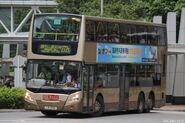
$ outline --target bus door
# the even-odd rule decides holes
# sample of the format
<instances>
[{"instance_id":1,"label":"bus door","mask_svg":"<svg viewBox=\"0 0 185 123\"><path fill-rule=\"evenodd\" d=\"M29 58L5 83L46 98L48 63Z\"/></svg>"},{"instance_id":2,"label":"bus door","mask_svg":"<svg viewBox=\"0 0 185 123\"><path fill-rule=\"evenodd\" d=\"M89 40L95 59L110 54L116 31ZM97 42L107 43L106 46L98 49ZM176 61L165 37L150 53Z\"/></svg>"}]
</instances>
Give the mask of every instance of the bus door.
<instances>
[{"instance_id":1,"label":"bus door","mask_svg":"<svg viewBox=\"0 0 185 123\"><path fill-rule=\"evenodd\" d=\"M83 77L82 75L83 81L83 111L86 112L92 112L93 110L93 98L94 92L93 94L94 82L94 67L90 65L88 65L84 67L83 70Z\"/></svg>"},{"instance_id":2,"label":"bus door","mask_svg":"<svg viewBox=\"0 0 185 123\"><path fill-rule=\"evenodd\" d=\"M127 92L128 94L127 90L128 92L128 87L127 87L129 83L127 83L125 73L126 73L125 69L126 65L125 64L121 64L120 67L120 110L127 110L128 104Z\"/></svg>"}]
</instances>

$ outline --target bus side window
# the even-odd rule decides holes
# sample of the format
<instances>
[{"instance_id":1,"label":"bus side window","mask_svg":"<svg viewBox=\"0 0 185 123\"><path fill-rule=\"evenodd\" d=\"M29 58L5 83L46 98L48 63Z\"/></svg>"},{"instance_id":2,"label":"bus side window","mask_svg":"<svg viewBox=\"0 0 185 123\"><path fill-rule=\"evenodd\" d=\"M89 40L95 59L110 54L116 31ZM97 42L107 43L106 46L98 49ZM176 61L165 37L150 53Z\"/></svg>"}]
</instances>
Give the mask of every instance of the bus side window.
<instances>
[{"instance_id":1,"label":"bus side window","mask_svg":"<svg viewBox=\"0 0 185 123\"><path fill-rule=\"evenodd\" d=\"M160 34L158 40L159 38L158 42L159 40L158 44L160 45L164 45L162 46L166 45L166 39L167 41L166 36L166 29L161 27L158 27L158 34Z\"/></svg>"},{"instance_id":2,"label":"bus side window","mask_svg":"<svg viewBox=\"0 0 185 123\"><path fill-rule=\"evenodd\" d=\"M130 26L132 25L129 25L129 35L128 33L129 37L129 40L130 44L136 44L137 40L136 41L137 38L135 34L136 34L136 26L134 25Z\"/></svg>"},{"instance_id":3,"label":"bus side window","mask_svg":"<svg viewBox=\"0 0 185 123\"><path fill-rule=\"evenodd\" d=\"M97 41L102 42L107 42L108 37L107 30L107 23L105 22L97 22L96 25Z\"/></svg>"},{"instance_id":4,"label":"bus side window","mask_svg":"<svg viewBox=\"0 0 185 123\"><path fill-rule=\"evenodd\" d=\"M87 21L86 24L86 40L89 41L95 41L96 39L96 38L95 31L96 33L95 28L95 22L91 21Z\"/></svg>"},{"instance_id":5,"label":"bus side window","mask_svg":"<svg viewBox=\"0 0 185 123\"><path fill-rule=\"evenodd\" d=\"M130 86L136 86L136 76L135 78L136 74L136 66L133 64L127 64L125 68L125 80L129 82L130 84Z\"/></svg>"},{"instance_id":6,"label":"bus side window","mask_svg":"<svg viewBox=\"0 0 185 123\"><path fill-rule=\"evenodd\" d=\"M106 83L107 87L119 87L119 78L118 80L119 76L119 70L118 72L119 68L119 65L107 65L107 85Z\"/></svg>"},{"instance_id":7,"label":"bus side window","mask_svg":"<svg viewBox=\"0 0 185 123\"><path fill-rule=\"evenodd\" d=\"M130 44L129 38L131 37L128 36L129 32L129 26L126 24L122 24L124 23L120 24L120 43L129 44Z\"/></svg>"},{"instance_id":8,"label":"bus side window","mask_svg":"<svg viewBox=\"0 0 185 123\"><path fill-rule=\"evenodd\" d=\"M154 81L154 86L160 86L161 82L161 69L162 69L160 64L159 64L155 66L155 70Z\"/></svg>"},{"instance_id":9,"label":"bus side window","mask_svg":"<svg viewBox=\"0 0 185 123\"><path fill-rule=\"evenodd\" d=\"M148 31L147 40L148 44L153 45L158 45L158 42L160 41L158 41L160 37L158 32L158 28L156 27L148 27Z\"/></svg>"},{"instance_id":10,"label":"bus side window","mask_svg":"<svg viewBox=\"0 0 185 123\"><path fill-rule=\"evenodd\" d=\"M136 44L146 44L146 40L147 38L146 37L147 31L145 26L136 26L136 32L135 39L136 37L135 41L136 39Z\"/></svg>"},{"instance_id":11,"label":"bus side window","mask_svg":"<svg viewBox=\"0 0 185 123\"><path fill-rule=\"evenodd\" d=\"M108 42L110 42L119 43L120 38L119 25L118 23L108 23Z\"/></svg>"},{"instance_id":12,"label":"bus side window","mask_svg":"<svg viewBox=\"0 0 185 123\"><path fill-rule=\"evenodd\" d=\"M95 87L105 87L106 85L107 78L106 75L106 65L102 64L101 66L101 64L97 66L97 73L96 71L97 75L97 79L95 83Z\"/></svg>"}]
</instances>

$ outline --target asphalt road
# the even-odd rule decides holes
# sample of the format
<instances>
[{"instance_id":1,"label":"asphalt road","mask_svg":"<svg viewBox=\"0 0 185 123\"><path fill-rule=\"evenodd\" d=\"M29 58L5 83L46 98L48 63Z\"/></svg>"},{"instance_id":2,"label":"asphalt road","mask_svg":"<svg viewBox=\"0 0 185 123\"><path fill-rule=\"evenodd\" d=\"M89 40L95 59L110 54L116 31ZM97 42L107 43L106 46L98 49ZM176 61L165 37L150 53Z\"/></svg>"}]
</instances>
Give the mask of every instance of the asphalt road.
<instances>
[{"instance_id":1,"label":"asphalt road","mask_svg":"<svg viewBox=\"0 0 185 123\"><path fill-rule=\"evenodd\" d=\"M160 111L151 111L151 113L137 114L138 113L128 112L120 112L106 113L104 116L100 117L90 117L86 115L72 114L59 114L58 116L54 117L47 117L43 115L39 112L31 111L18 111L14 110L16 111L0 111L0 123L185 123L185 112L180 112Z\"/></svg>"}]
</instances>

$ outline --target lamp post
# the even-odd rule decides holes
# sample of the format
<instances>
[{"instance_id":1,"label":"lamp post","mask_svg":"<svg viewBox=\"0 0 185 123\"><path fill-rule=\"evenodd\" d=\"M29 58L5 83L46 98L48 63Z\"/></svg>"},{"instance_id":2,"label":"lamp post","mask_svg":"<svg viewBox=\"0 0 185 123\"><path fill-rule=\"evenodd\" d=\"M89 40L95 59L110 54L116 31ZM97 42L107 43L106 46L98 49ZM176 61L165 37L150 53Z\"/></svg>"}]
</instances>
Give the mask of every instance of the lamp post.
<instances>
[{"instance_id":1,"label":"lamp post","mask_svg":"<svg viewBox=\"0 0 185 123\"><path fill-rule=\"evenodd\" d=\"M103 16L103 0L101 0L101 7L100 5L101 11L101 16Z\"/></svg>"}]
</instances>

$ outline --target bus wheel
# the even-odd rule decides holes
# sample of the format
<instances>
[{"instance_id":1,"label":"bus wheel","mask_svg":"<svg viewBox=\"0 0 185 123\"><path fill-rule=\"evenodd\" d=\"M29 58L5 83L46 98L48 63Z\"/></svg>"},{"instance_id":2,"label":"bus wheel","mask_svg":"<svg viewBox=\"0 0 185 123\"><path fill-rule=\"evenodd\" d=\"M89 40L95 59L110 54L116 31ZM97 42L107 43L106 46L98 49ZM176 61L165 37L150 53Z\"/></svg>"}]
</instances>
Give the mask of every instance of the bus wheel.
<instances>
[{"instance_id":1,"label":"bus wheel","mask_svg":"<svg viewBox=\"0 0 185 123\"><path fill-rule=\"evenodd\" d=\"M145 108L145 100L143 94L140 94L138 98L137 109L138 114L139 113L143 113Z\"/></svg>"},{"instance_id":2,"label":"bus wheel","mask_svg":"<svg viewBox=\"0 0 185 123\"><path fill-rule=\"evenodd\" d=\"M54 111L41 111L41 113L47 116L54 116L58 114L58 112Z\"/></svg>"},{"instance_id":3,"label":"bus wheel","mask_svg":"<svg viewBox=\"0 0 185 123\"><path fill-rule=\"evenodd\" d=\"M93 114L91 115L94 116L101 116L104 112L104 102L102 97L100 96L99 95L96 99L94 107L94 111L95 110Z\"/></svg>"},{"instance_id":4,"label":"bus wheel","mask_svg":"<svg viewBox=\"0 0 185 123\"><path fill-rule=\"evenodd\" d=\"M155 102L154 95L150 94L148 98L148 106L150 110L152 110L154 106L154 100Z\"/></svg>"}]
</instances>

